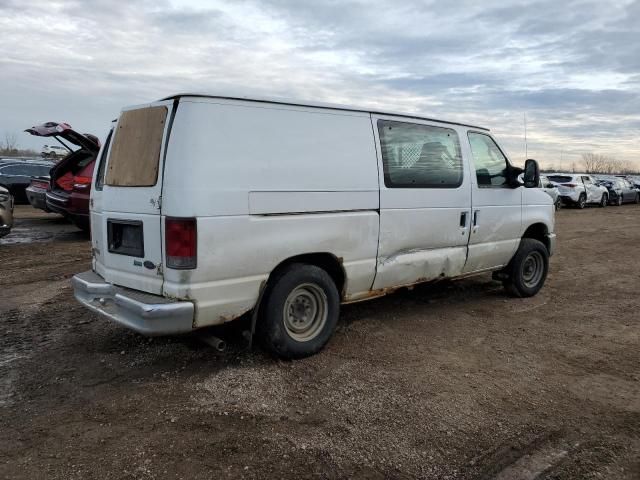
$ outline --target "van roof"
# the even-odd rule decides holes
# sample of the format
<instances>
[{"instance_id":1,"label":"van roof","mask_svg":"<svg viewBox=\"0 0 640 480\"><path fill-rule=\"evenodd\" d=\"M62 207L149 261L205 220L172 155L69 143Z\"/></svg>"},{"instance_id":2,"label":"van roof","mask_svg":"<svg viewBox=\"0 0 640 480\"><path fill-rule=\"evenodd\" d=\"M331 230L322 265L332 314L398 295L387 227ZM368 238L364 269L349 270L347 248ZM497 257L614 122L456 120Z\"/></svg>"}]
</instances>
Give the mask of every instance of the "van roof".
<instances>
[{"instance_id":1,"label":"van roof","mask_svg":"<svg viewBox=\"0 0 640 480\"><path fill-rule=\"evenodd\" d=\"M389 111L344 105L296 100L261 97L237 96L206 94L196 93L179 93L160 99L165 100L178 99L182 97L198 97L248 101L266 103L317 108L371 113L395 116L406 118L440 122L441 123L456 125L489 131L488 128L458 122L448 121L423 116L415 114L401 113Z\"/></svg>"}]
</instances>

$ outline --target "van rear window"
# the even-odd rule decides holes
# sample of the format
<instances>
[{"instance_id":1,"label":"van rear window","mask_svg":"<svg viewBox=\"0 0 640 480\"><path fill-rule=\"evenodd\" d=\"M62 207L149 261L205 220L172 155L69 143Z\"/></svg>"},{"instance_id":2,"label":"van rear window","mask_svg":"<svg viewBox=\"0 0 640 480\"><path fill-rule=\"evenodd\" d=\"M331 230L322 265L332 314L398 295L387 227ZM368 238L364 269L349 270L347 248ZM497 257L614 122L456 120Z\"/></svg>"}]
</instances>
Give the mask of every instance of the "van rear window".
<instances>
[{"instance_id":1,"label":"van rear window","mask_svg":"<svg viewBox=\"0 0 640 480\"><path fill-rule=\"evenodd\" d=\"M568 183L572 181L574 179L570 176L552 175L548 176L549 180L556 183Z\"/></svg>"},{"instance_id":2,"label":"van rear window","mask_svg":"<svg viewBox=\"0 0 640 480\"><path fill-rule=\"evenodd\" d=\"M152 186L156 184L158 175L160 151L167 114L167 108L163 106L157 106L122 112L115 132L107 169L105 184L112 186L135 187Z\"/></svg>"}]
</instances>

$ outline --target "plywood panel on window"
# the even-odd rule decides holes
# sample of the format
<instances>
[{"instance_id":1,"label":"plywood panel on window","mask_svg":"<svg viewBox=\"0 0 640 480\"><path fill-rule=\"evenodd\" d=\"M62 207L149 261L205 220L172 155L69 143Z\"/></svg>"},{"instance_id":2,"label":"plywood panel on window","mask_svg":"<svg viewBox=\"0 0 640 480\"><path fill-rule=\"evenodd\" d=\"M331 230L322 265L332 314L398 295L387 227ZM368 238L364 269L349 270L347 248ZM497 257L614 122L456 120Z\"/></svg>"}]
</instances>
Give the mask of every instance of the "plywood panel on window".
<instances>
[{"instance_id":1,"label":"plywood panel on window","mask_svg":"<svg viewBox=\"0 0 640 480\"><path fill-rule=\"evenodd\" d=\"M152 186L156 184L158 177L159 161L163 135L167 114L167 108L163 106L157 106L122 112L111 148L105 184L112 186L135 187Z\"/></svg>"}]
</instances>

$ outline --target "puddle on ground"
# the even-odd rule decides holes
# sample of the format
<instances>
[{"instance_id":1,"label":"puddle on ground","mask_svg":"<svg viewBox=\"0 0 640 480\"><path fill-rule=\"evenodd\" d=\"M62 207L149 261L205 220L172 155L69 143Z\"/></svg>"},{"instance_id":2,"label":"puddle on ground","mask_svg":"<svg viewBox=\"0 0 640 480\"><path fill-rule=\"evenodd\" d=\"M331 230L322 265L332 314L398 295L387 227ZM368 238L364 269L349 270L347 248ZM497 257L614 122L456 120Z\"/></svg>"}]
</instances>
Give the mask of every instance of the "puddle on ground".
<instances>
[{"instance_id":1,"label":"puddle on ground","mask_svg":"<svg viewBox=\"0 0 640 480\"><path fill-rule=\"evenodd\" d=\"M56 240L74 240L83 238L83 233L75 226L62 220L56 219L52 221L48 219L43 220L33 219L17 219L16 223L7 236L0 238L0 246L9 245L37 243L48 242Z\"/></svg>"}]
</instances>

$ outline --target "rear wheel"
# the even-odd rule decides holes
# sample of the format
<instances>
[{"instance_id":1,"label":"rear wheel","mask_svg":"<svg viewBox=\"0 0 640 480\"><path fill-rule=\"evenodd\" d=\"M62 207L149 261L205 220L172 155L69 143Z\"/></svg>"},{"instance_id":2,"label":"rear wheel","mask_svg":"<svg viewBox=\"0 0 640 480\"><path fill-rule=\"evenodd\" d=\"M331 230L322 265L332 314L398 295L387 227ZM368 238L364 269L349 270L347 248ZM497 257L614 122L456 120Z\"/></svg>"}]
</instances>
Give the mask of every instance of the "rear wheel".
<instances>
[{"instance_id":1,"label":"rear wheel","mask_svg":"<svg viewBox=\"0 0 640 480\"><path fill-rule=\"evenodd\" d=\"M562 202L560 198L558 198L555 203L555 209L556 211L561 209L562 207Z\"/></svg>"},{"instance_id":2,"label":"rear wheel","mask_svg":"<svg viewBox=\"0 0 640 480\"><path fill-rule=\"evenodd\" d=\"M623 203L624 202L622 194L619 194L617 200L616 205L619 206L621 206Z\"/></svg>"},{"instance_id":3,"label":"rear wheel","mask_svg":"<svg viewBox=\"0 0 640 480\"><path fill-rule=\"evenodd\" d=\"M640 193L638 194L636 194L635 198L635 202L636 204L640 204Z\"/></svg>"},{"instance_id":4,"label":"rear wheel","mask_svg":"<svg viewBox=\"0 0 640 480\"><path fill-rule=\"evenodd\" d=\"M602 208L606 207L608 204L608 196L605 194L603 194L600 202L599 205Z\"/></svg>"},{"instance_id":5,"label":"rear wheel","mask_svg":"<svg viewBox=\"0 0 640 480\"><path fill-rule=\"evenodd\" d=\"M508 293L514 296L521 297L530 297L538 293L544 284L548 271L549 254L545 245L538 240L529 238L523 238L515 255L505 270L507 277L503 284Z\"/></svg>"},{"instance_id":6,"label":"rear wheel","mask_svg":"<svg viewBox=\"0 0 640 480\"><path fill-rule=\"evenodd\" d=\"M581 193L578 200L577 207L580 209L584 209L586 205L586 194L582 193Z\"/></svg>"},{"instance_id":7,"label":"rear wheel","mask_svg":"<svg viewBox=\"0 0 640 480\"><path fill-rule=\"evenodd\" d=\"M275 355L286 359L301 358L315 354L324 347L332 335L338 320L340 305L339 293L333 280L326 271L314 265L292 264L277 273L270 282L260 313L260 317L257 327L263 346Z\"/></svg>"}]
</instances>

